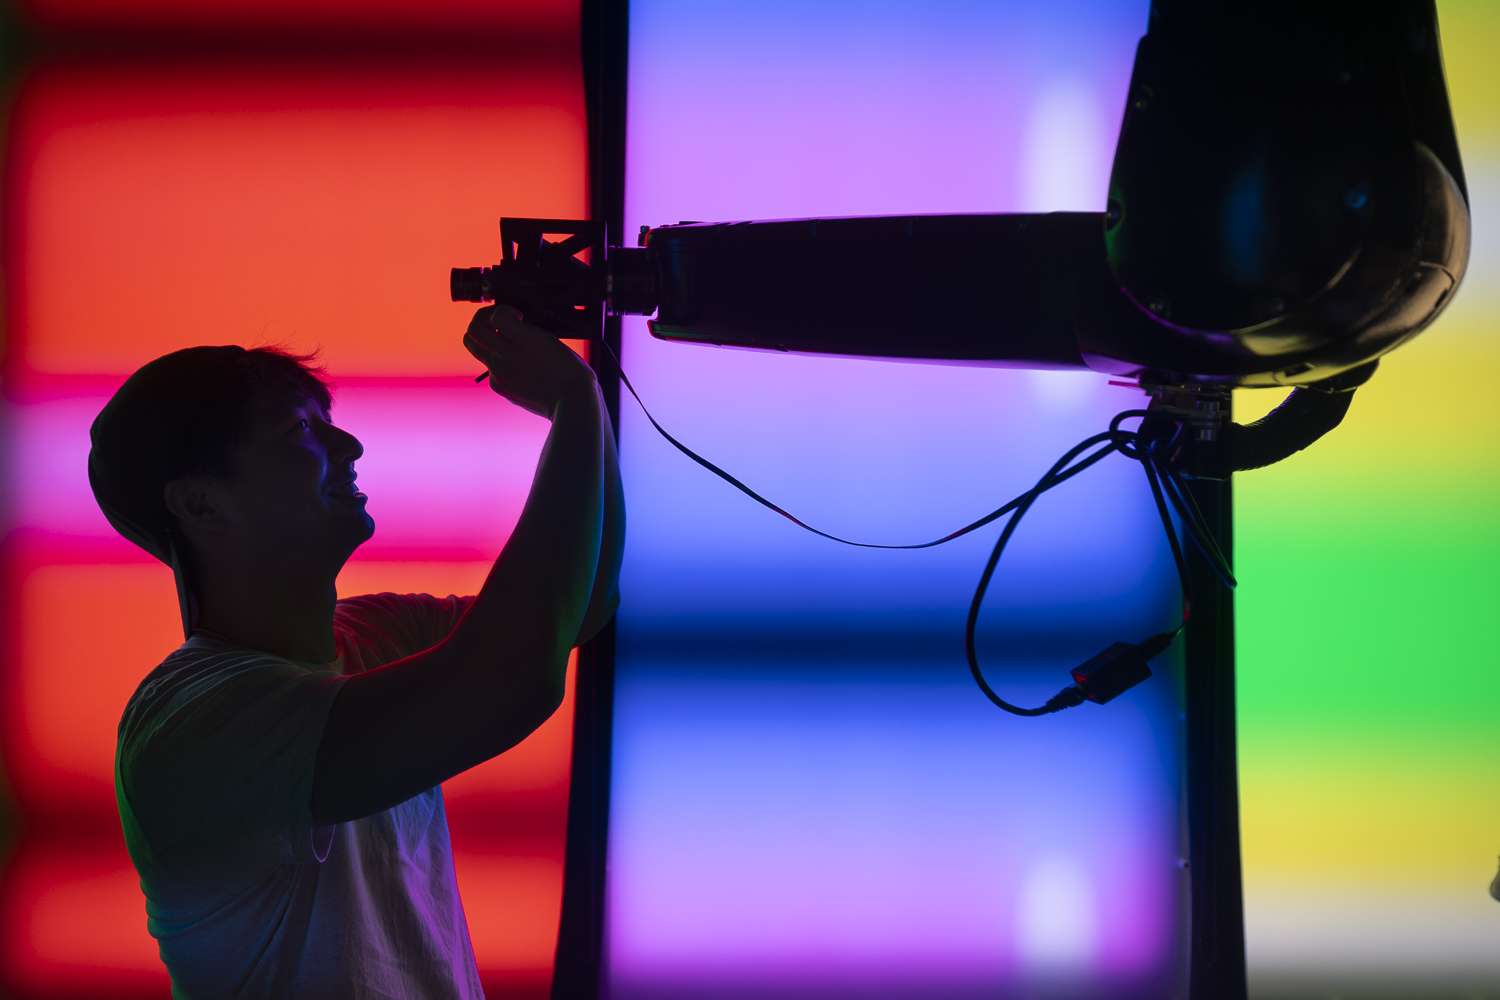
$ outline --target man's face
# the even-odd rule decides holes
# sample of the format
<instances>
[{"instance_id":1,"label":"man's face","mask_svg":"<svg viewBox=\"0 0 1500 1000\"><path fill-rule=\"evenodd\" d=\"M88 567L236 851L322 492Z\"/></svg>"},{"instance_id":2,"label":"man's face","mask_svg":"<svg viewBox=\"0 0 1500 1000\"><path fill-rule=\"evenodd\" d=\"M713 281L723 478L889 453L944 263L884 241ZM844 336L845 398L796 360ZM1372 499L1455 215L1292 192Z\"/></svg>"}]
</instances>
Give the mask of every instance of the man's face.
<instances>
[{"instance_id":1,"label":"man's face","mask_svg":"<svg viewBox=\"0 0 1500 1000\"><path fill-rule=\"evenodd\" d=\"M261 544L284 548L289 556L345 558L373 534L374 523L365 510L366 496L355 488L354 462L364 451L357 438L331 423L331 416L318 401L304 397L260 397L246 411L241 439L231 453L231 475L224 485L229 497L235 526L250 533Z\"/></svg>"}]
</instances>

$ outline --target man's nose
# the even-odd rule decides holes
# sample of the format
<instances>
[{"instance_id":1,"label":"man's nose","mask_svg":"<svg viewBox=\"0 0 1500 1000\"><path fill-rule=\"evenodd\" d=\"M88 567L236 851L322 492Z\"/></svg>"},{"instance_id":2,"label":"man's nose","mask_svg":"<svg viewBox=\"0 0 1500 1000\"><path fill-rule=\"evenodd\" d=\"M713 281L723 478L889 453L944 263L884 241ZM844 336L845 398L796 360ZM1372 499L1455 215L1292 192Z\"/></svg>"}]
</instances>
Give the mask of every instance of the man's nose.
<instances>
[{"instance_id":1,"label":"man's nose","mask_svg":"<svg viewBox=\"0 0 1500 1000\"><path fill-rule=\"evenodd\" d=\"M334 425L329 425L330 437L328 444L329 459L337 463L353 462L363 455L363 447L361 443L354 435Z\"/></svg>"}]
</instances>

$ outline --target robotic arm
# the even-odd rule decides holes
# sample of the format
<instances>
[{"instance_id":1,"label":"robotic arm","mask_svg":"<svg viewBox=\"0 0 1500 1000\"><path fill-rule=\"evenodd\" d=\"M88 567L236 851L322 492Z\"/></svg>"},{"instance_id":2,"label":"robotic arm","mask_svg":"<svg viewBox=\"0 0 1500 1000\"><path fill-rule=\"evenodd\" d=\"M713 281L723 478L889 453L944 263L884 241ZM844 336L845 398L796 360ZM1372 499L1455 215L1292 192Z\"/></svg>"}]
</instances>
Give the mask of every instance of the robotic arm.
<instances>
[{"instance_id":1,"label":"robotic arm","mask_svg":"<svg viewBox=\"0 0 1500 1000\"><path fill-rule=\"evenodd\" d=\"M503 219L504 263L493 268L454 269L453 299L500 299L522 308L527 320L564 335L597 337L604 313L652 315L650 331L662 339L740 348L1030 368L1085 368L1212 396L1235 387L1302 386L1271 419L1217 434L1189 460L1188 472L1215 478L1284 458L1334 426L1379 357L1426 328L1450 300L1468 263L1469 223L1465 184L1446 93L1433 0L1157 1L1136 59L1105 212L881 217L690 223L643 229L637 247L608 247L602 222Z\"/></svg>"},{"instance_id":2,"label":"robotic arm","mask_svg":"<svg viewBox=\"0 0 1500 1000\"><path fill-rule=\"evenodd\" d=\"M1227 488L1182 479L1217 479L1282 460L1335 427L1381 356L1417 334L1439 315L1461 282L1470 250L1467 193L1444 82L1434 0L1153 0L1149 29L1138 46L1105 212L1005 214L685 223L642 230L638 246L608 247L602 222L503 219L504 263L453 272L454 300L501 300L521 308L527 320L566 336L598 337L606 314L654 315L650 332L661 339L752 349L1028 368L1087 369L1136 379L1156 397L1151 411L1130 411L1064 457L1031 490L949 538L1010 515L975 591L965 635L970 668L987 698L1017 715L1040 715L1087 700L1103 703L1151 674L1147 665L1182 629L1110 647L1072 672L1075 684L1036 709L1005 703L982 677L973 642L978 608L1007 538L1037 495L1113 450L1142 461L1186 592L1188 577L1169 506L1215 575L1232 582L1211 529L1227 512ZM1185 649L1186 782L1191 886L1190 997L1245 997L1235 762L1231 609L1220 588L1204 573L1194 639ZM1294 386L1278 410L1248 427L1226 421L1229 389ZM762 503L774 506L673 439L672 444ZM1121 434L1117 421L1139 416L1140 431ZM1212 503L1201 519L1195 495Z\"/></svg>"}]
</instances>

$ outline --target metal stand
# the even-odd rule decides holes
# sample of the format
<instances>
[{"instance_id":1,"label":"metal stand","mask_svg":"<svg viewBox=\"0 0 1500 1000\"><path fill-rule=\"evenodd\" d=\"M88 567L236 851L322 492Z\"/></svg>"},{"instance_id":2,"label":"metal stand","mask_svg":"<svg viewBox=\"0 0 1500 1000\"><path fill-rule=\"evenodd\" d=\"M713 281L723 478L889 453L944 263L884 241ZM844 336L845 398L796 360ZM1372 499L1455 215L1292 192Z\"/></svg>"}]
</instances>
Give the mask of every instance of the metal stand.
<instances>
[{"instance_id":1,"label":"metal stand","mask_svg":"<svg viewBox=\"0 0 1500 1000\"><path fill-rule=\"evenodd\" d=\"M1191 931L1189 961L1189 1000L1243 1000L1247 996L1237 786L1233 592L1220 584L1211 566L1189 545L1192 613L1186 632L1186 769L1191 897ZM1225 556L1232 560L1232 482L1197 480L1188 484Z\"/></svg>"},{"instance_id":2,"label":"metal stand","mask_svg":"<svg viewBox=\"0 0 1500 1000\"><path fill-rule=\"evenodd\" d=\"M614 624L612 620L601 634L580 650L577 671L563 899L551 994L552 1000L592 1000L600 995L602 965L614 676Z\"/></svg>"},{"instance_id":3,"label":"metal stand","mask_svg":"<svg viewBox=\"0 0 1500 1000\"><path fill-rule=\"evenodd\" d=\"M601 995L605 922L605 899L615 657L615 624L612 620L596 638L579 650L561 917L551 993L552 1000L594 1000ZM629 245L623 235L625 124L628 42L628 0L583 0L581 15L581 52L589 135L591 219L605 221L609 243ZM606 358L591 357L618 437L620 387L617 372ZM622 346L620 317L606 317L603 336L618 356Z\"/></svg>"}]
</instances>

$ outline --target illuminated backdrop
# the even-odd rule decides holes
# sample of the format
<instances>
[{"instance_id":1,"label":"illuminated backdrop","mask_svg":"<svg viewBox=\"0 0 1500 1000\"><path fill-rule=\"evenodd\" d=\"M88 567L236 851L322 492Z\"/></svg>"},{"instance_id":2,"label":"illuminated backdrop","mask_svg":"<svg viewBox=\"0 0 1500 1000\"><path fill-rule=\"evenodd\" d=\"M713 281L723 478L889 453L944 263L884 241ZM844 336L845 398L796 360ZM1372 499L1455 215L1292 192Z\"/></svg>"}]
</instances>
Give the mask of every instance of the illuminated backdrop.
<instances>
[{"instance_id":1,"label":"illuminated backdrop","mask_svg":"<svg viewBox=\"0 0 1500 1000\"><path fill-rule=\"evenodd\" d=\"M702 472L660 440L628 399L622 407L622 454L632 516L619 625L607 950L612 997L970 997L1055 989L1094 995L1163 996L1178 970L1178 709L1173 664L1165 657L1157 679L1111 704L1040 720L1013 719L991 706L969 680L962 653L963 615L995 530L926 552L848 549L802 532ZM822 215L1100 208L1144 4L1135 1L1029 6L963 2L714 4L636 0L632 8L626 225ZM943 535L1025 489L1059 454L1143 397L1088 372L1030 372L766 355L656 342L633 320L626 324L623 363L657 417L688 443L814 525L856 539L910 543ZM980 640L997 685L1019 703L1040 703L1068 682L1067 670L1118 639L1139 640L1174 621L1176 583L1139 467L1116 459L1047 496L1023 529L992 590Z\"/></svg>"},{"instance_id":2,"label":"illuminated backdrop","mask_svg":"<svg viewBox=\"0 0 1500 1000\"><path fill-rule=\"evenodd\" d=\"M20 813L19 837L0 877L0 990L13 997L164 996L167 984L115 816L112 776L115 723L136 682L181 641L170 573L114 534L92 501L85 473L89 422L136 366L170 350L199 343L283 343L302 351L319 346L338 385L334 414L367 448L358 466L378 532L339 578L341 594L391 590L474 593L519 513L546 425L471 382L475 364L458 342L470 310L445 301L447 267L498 258L500 214L576 217L586 212L586 146L575 8L565 4L491 5L448 0L427 6L360 4L364 27L402 21L414 32L462 21L467 39L457 54L304 50L292 56L241 48L227 54L53 59L22 78L9 121L5 199L6 278L4 588L0 733L7 780ZM492 995L545 996L558 924L571 714L567 707L519 748L446 784L456 865L481 974ZM39 1L37 15L62 26L184 30L273 29L285 35L347 16L349 4L68 3ZM478 32L492 39L483 52L467 36Z\"/></svg>"},{"instance_id":3,"label":"illuminated backdrop","mask_svg":"<svg viewBox=\"0 0 1500 1000\"><path fill-rule=\"evenodd\" d=\"M345 589L470 590L513 516L540 430L467 386L470 363L450 337L464 310L441 302L444 267L493 260L499 214L572 215L583 211L583 134L570 4L387 0L30 0L27 11L54 28L294 36L301 30L510 33L512 41L442 62L363 55L178 60L113 58L56 64L21 82L9 126L6 181L5 512L0 589L0 748L17 823L0 881L0 987L19 997L162 995L164 980L120 838L108 781L115 720L136 679L179 641L168 575L106 529L82 478L88 420L130 369L167 349L217 339L323 345L343 382L336 417L362 436L379 535L340 582ZM1158 728L1127 702L1069 712L1051 744L975 700L962 678L954 607L978 573L980 550L861 561L759 513L664 450L637 421L625 427L635 529L626 626L637 670L622 688L621 769L631 768L631 722L675 710L701 713L701 727L637 728L641 776L686 772L689 797L621 775L619 844L634 821L682 826L662 893L630 899L628 881L664 862L646 852L624 872L623 976L682 976L690 946L716 966L808 979L815 964L837 979L915 924L931 924L876 965L890 979L948 959L990 980L1087 964L1129 982L1157 931L1115 935L1112 902L1074 852L1071 807L1125 771L1106 807L1159 839L1169 775L1138 769ZM1500 908L1483 894L1500 849L1493 714L1500 678L1491 625L1500 602L1500 430L1490 382L1500 308L1500 13L1489 0L1440 0L1445 56L1474 208L1476 243L1469 277L1449 316L1387 361L1340 429L1308 453L1238 480L1241 774L1252 990L1261 996L1346 993L1373 980L1480 996L1500 987ZM631 223L797 214L1098 207L1133 38L1145 15L1133 5L866 7L769 5L727 24L713 6L664 24L676 6L637 0L636 98ZM1050 460L1062 438L1092 430L1121 397L1084 378L761 358L652 344L632 330L627 361L673 428L824 526L904 541L946 529ZM477 953L493 996L544 991L556 916L567 729L554 723L512 756L451 782L447 796ZM1099 470L1039 508L991 601L992 656L1032 635L1028 658L1071 620L1122 628L1143 610L1118 596L1162 581L1141 510L1113 502L1135 477ZM756 934L737 952L722 945L736 915L705 904L733 890ZM1056 661L1040 676L1009 663L1015 696L1055 690ZM744 654L711 664L693 650L727 634ZM1275 401L1249 392L1237 401L1243 420ZM504 456L492 464L460 466L448 450ZM786 654L796 627L812 633L801 662ZM972 830L994 828L974 865ZM966 900L967 909L933 911L933 898ZM1025 838L1063 843L1051 860ZM1050 560L1071 580L1039 581ZM734 573L706 571L728 554Z\"/></svg>"},{"instance_id":4,"label":"illuminated backdrop","mask_svg":"<svg viewBox=\"0 0 1500 1000\"><path fill-rule=\"evenodd\" d=\"M1500 421L1493 375L1500 360L1500 80L1500 7L1485 0L1439 0L1438 9L1449 88L1471 197L1474 243L1468 274L1453 305L1434 327L1384 360L1376 377L1358 393L1343 425L1313 448L1272 468L1236 477L1239 591L1239 727L1247 929L1252 991L1261 995L1500 995L1500 906L1485 893L1500 853L1500 746L1495 719L1500 697L1500 649L1493 640L1500 594ZM1246 420L1276 400L1247 391L1235 401Z\"/></svg>"},{"instance_id":5,"label":"illuminated backdrop","mask_svg":"<svg viewBox=\"0 0 1500 1000\"><path fill-rule=\"evenodd\" d=\"M758 510L659 445L626 401L625 452L636 516L624 611L613 867L614 977L627 990L706 981L725 994L757 978L874 992L855 982L861 969L885 982L963 967L992 980L1018 976L1029 960L1119 974L1090 951L1112 935L1090 872L1038 857L999 817L1034 809L1018 827L1069 851L1071 779L1096 757L1017 749L1028 725L970 705L957 643L961 603L981 561L978 548L925 555L843 552ZM1493 400L1500 209L1500 13L1480 0L1444 0L1438 10L1477 234L1470 274L1454 308L1431 331L1389 358L1337 433L1278 467L1237 477L1241 764L1251 991L1261 996L1500 991L1500 908L1484 893L1500 850L1494 718L1500 663L1491 635L1499 589L1500 429ZM633 16L629 224L872 212L1099 208L1133 38L1143 27L1136 5L691 5L637 0ZM974 373L732 354L654 343L628 328L627 361L668 426L824 529L884 540L923 539L962 521L1121 401L1083 377ZM1105 593L1147 567L1122 555L1150 526L1094 522L1102 511L1124 520L1113 483L1092 481L1086 520L1061 496L1034 532L992 599L993 627L1028 651L1073 638L1072 625L1127 619L1140 610ZM1019 874L1031 863L1073 914L1070 944L1051 944ZM1063 719L1137 767L1150 756L1111 730L1115 707ZM1271 408L1279 393L1239 393L1243 421ZM968 822L991 838L979 853L961 838ZM1019 784L1026 772L1045 775L1042 791Z\"/></svg>"}]
</instances>

